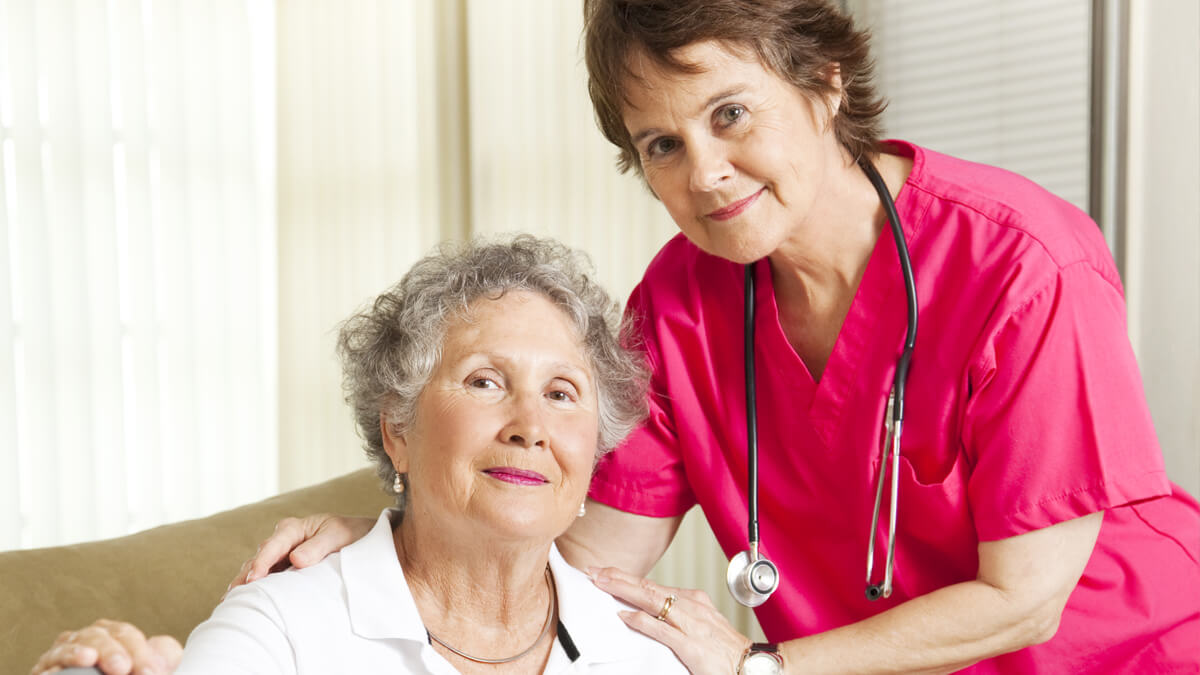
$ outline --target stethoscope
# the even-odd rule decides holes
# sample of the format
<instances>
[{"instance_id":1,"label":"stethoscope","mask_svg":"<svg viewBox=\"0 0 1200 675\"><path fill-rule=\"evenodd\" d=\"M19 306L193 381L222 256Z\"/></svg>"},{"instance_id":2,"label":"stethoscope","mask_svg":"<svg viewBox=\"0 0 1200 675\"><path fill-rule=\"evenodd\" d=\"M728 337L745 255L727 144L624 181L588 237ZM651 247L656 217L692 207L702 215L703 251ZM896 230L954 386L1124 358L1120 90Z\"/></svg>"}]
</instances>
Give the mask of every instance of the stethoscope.
<instances>
[{"instance_id":1,"label":"stethoscope","mask_svg":"<svg viewBox=\"0 0 1200 675\"><path fill-rule=\"evenodd\" d=\"M905 286L907 307L907 331L902 352L897 360L892 387L888 397L884 422L883 455L877 482L866 561L866 598L872 601L890 596L893 589L895 538L897 517L899 460L906 384L916 337L918 315L915 283L909 254L894 202L885 183L869 160L864 158L858 163L872 183L884 208L897 248ZM757 607L767 600L781 582L778 567L761 553L758 524L757 435L757 416L754 355L755 293L754 263L745 265L744 302L744 360L746 393L748 468L748 550L739 553L731 559L727 572L728 589L735 600L748 607ZM885 478L890 465L889 519L884 577L881 583L872 582L875 562L875 535L877 531Z\"/></svg>"}]
</instances>

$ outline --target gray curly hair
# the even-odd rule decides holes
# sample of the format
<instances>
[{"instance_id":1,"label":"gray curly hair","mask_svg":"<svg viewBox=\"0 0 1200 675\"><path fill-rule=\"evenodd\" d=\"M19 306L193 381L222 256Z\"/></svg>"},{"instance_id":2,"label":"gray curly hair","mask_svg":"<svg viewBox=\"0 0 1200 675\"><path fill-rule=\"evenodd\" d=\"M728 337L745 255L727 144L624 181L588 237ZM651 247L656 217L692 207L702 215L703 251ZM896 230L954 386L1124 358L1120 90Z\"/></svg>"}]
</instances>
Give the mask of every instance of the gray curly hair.
<instances>
[{"instance_id":1,"label":"gray curly hair","mask_svg":"<svg viewBox=\"0 0 1200 675\"><path fill-rule=\"evenodd\" d=\"M498 298L511 290L539 293L560 308L576 327L597 383L599 427L597 458L617 445L646 417L646 372L641 356L621 346L633 344L628 325L621 328L619 307L589 276L592 267L586 255L552 240L519 235L506 241L473 240L462 245L444 244L416 263L400 282L377 297L370 307L353 315L341 325L337 349L343 365L343 385L346 401L352 406L366 454L377 466L377 472L389 491L398 475L384 449L380 420L382 413L388 422L407 429L415 419L417 400L440 360L442 345L449 322L467 316L469 306L479 298ZM402 508L406 490L396 498Z\"/></svg>"}]
</instances>

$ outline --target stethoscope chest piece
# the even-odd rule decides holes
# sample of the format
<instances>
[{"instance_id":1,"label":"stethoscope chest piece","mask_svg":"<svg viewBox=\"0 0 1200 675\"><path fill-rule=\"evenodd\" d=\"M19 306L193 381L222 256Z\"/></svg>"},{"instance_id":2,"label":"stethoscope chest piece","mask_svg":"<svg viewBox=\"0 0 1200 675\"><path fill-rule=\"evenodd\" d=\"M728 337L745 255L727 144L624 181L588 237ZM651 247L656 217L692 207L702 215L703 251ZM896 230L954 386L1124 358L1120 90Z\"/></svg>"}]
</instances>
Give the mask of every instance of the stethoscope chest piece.
<instances>
[{"instance_id":1,"label":"stethoscope chest piece","mask_svg":"<svg viewBox=\"0 0 1200 675\"><path fill-rule=\"evenodd\" d=\"M779 586L780 576L777 567L769 560L763 557L752 559L750 551L742 551L732 558L728 567L726 578L729 591L736 601L747 607L756 607L764 603Z\"/></svg>"}]
</instances>

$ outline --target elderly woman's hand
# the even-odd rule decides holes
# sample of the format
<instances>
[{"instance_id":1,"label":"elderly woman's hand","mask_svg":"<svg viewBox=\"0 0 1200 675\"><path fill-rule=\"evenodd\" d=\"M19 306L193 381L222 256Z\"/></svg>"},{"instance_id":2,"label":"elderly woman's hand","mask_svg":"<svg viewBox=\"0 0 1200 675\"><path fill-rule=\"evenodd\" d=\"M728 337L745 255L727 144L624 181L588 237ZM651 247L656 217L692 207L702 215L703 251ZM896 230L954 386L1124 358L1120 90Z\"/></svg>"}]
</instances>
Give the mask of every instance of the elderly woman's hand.
<instances>
[{"instance_id":1,"label":"elderly woman's hand","mask_svg":"<svg viewBox=\"0 0 1200 675\"><path fill-rule=\"evenodd\" d=\"M736 672L741 656L753 641L737 631L716 609L707 593L700 590L669 588L611 567L589 568L588 573L598 587L641 611L620 612L622 620L632 628L670 647L693 675L719 674L724 675Z\"/></svg>"},{"instance_id":2,"label":"elderly woman's hand","mask_svg":"<svg viewBox=\"0 0 1200 675\"><path fill-rule=\"evenodd\" d=\"M170 636L157 636L148 638L136 627L127 623L102 619L83 629L61 633L50 649L42 655L31 671L32 675L57 672L63 668L76 667L96 667L106 675L127 675L131 673L163 675L173 672L180 662L183 649L176 639Z\"/></svg>"},{"instance_id":3,"label":"elderly woman's hand","mask_svg":"<svg viewBox=\"0 0 1200 675\"><path fill-rule=\"evenodd\" d=\"M282 570L290 566L302 568L318 563L329 555L365 536L374 525L374 519L368 518L338 516L329 514L316 514L301 518L287 518L277 523L274 532L259 547L257 553L243 564L237 576L230 584L227 590L266 576L269 572Z\"/></svg>"}]
</instances>

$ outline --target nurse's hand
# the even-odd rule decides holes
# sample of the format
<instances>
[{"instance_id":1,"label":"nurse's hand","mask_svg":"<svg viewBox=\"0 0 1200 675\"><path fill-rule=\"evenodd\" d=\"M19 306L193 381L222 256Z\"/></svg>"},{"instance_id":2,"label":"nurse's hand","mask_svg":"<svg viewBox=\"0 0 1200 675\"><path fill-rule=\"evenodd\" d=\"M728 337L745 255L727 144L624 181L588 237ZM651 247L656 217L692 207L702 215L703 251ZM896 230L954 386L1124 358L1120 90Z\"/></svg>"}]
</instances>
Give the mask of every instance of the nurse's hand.
<instances>
[{"instance_id":1,"label":"nurse's hand","mask_svg":"<svg viewBox=\"0 0 1200 675\"><path fill-rule=\"evenodd\" d=\"M42 655L31 671L32 675L57 672L63 668L76 667L95 667L106 675L127 675L131 673L165 675L174 671L182 658L182 648L177 640L170 636L157 636L148 638L132 624L102 619L83 629L61 633L50 649Z\"/></svg>"},{"instance_id":2,"label":"nurse's hand","mask_svg":"<svg viewBox=\"0 0 1200 675\"><path fill-rule=\"evenodd\" d=\"M726 675L736 672L741 657L752 641L737 631L716 609L707 593L699 590L666 587L611 567L588 569L588 574L599 588L640 610L620 612L620 616L628 626L668 646L693 675Z\"/></svg>"},{"instance_id":3,"label":"nurse's hand","mask_svg":"<svg viewBox=\"0 0 1200 675\"><path fill-rule=\"evenodd\" d=\"M317 514L301 518L287 518L278 522L271 536L260 545L255 556L243 564L237 576L229 585L227 590L266 576L270 572L280 571L289 567L304 568L319 562L329 555L365 536L375 524L375 518L347 517L325 514Z\"/></svg>"}]
</instances>

